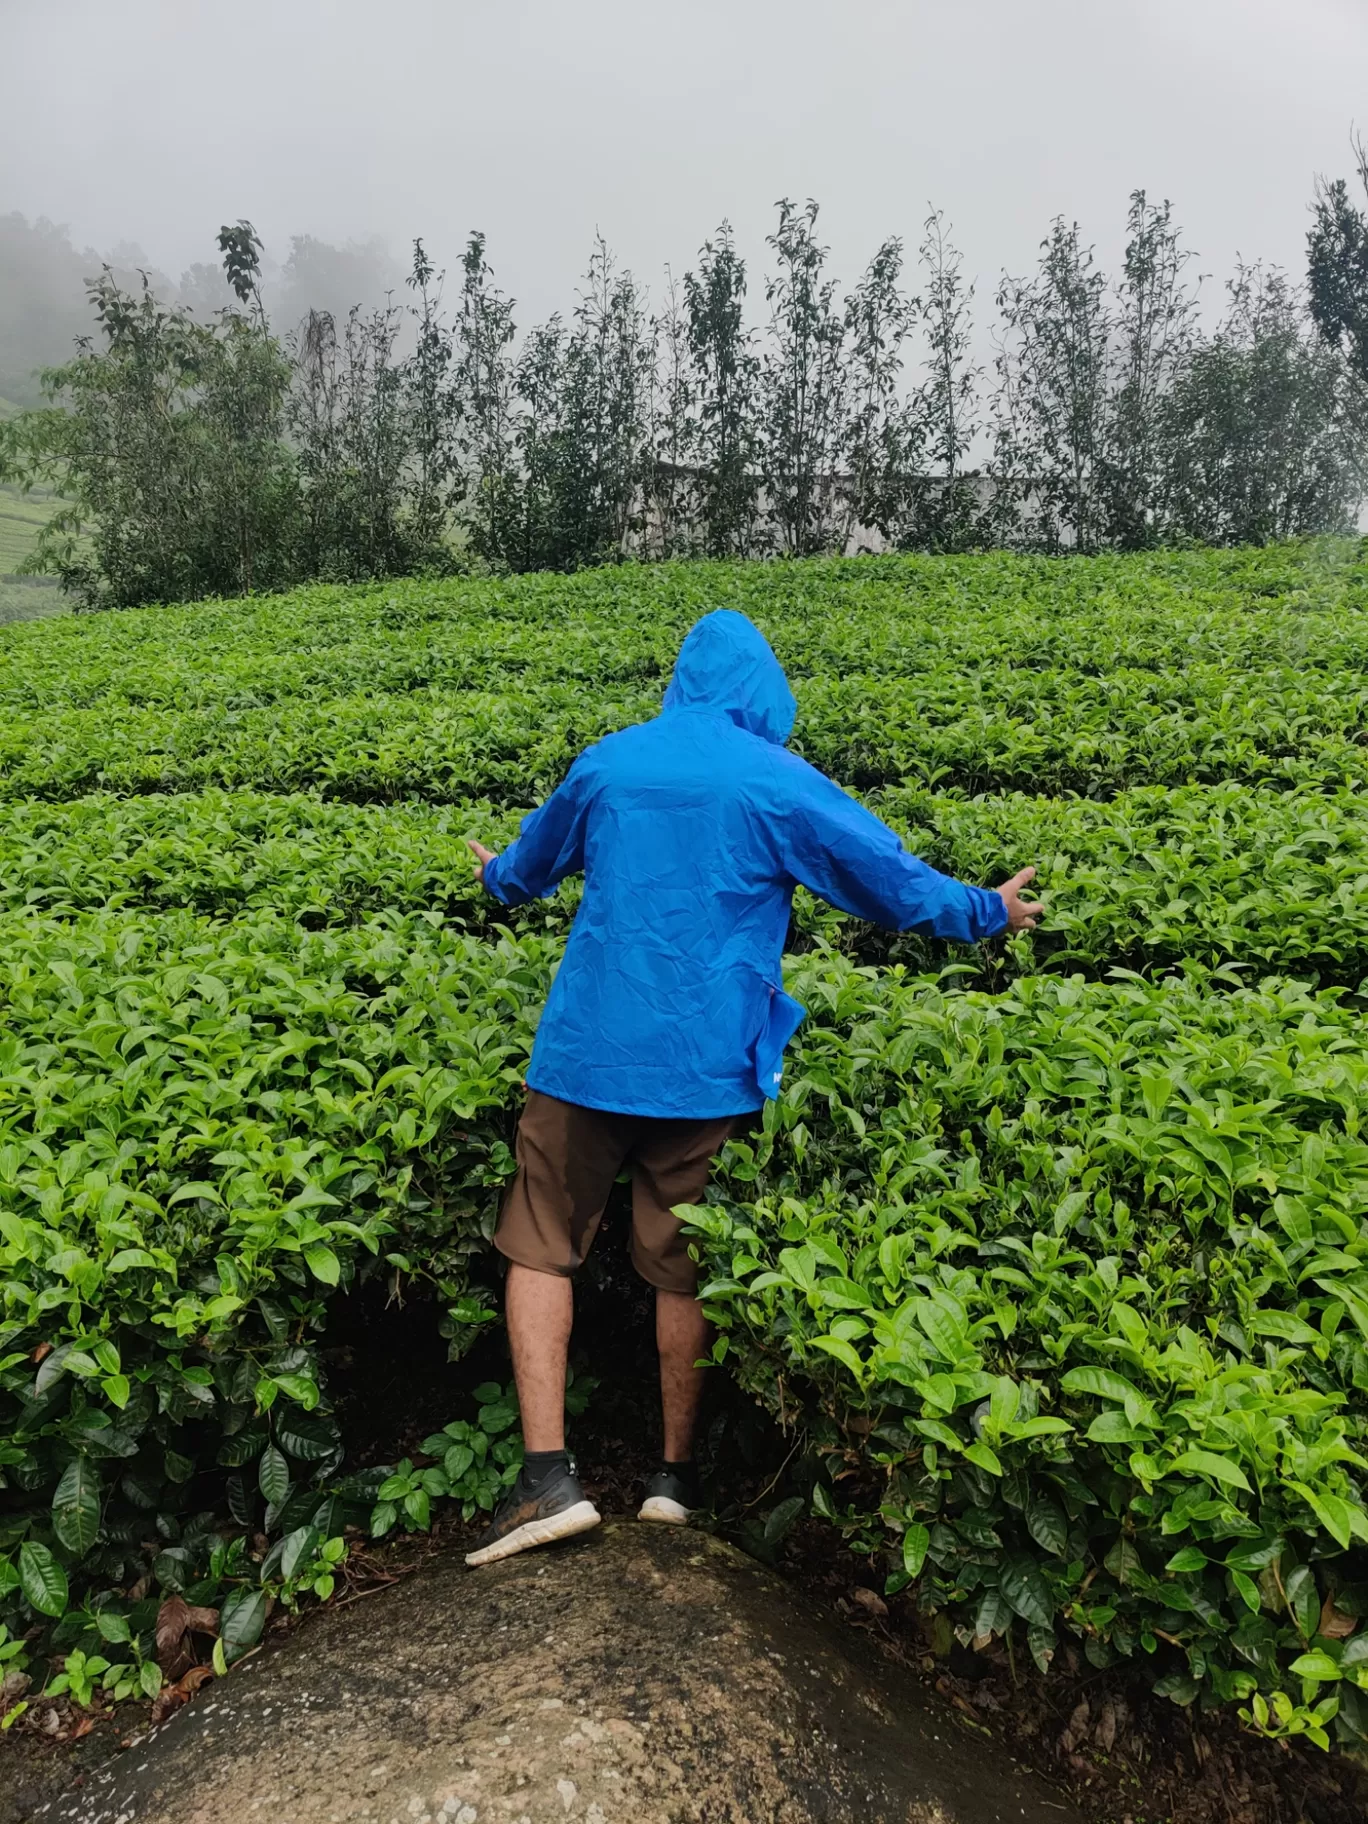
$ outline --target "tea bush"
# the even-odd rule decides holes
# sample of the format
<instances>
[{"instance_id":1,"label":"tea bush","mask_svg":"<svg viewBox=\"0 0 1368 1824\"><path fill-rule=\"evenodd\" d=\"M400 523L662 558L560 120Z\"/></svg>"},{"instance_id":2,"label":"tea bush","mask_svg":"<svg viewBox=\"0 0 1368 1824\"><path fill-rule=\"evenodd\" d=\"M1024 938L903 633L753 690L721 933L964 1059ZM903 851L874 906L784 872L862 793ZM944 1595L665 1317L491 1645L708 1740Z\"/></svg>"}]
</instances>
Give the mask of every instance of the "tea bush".
<instances>
[{"instance_id":1,"label":"tea bush","mask_svg":"<svg viewBox=\"0 0 1368 1824\"><path fill-rule=\"evenodd\" d=\"M975 798L902 787L866 796L932 865L974 881L1003 877L1034 861L1049 914L1047 928L992 958L995 975L1040 969L1100 971L1122 961L1147 970L1188 960L1316 971L1321 980L1356 984L1368 971L1368 813L1358 792L1305 794L1228 785L1129 789L1106 801L1013 795ZM98 793L61 803L27 800L0 806L0 910L66 915L103 908L181 909L224 918L259 909L318 927L390 914L438 914L447 926L486 935L506 922L520 932L563 933L578 899L572 882L553 899L510 912L483 895L472 878L467 835L501 846L514 835L521 813L483 801L354 805L313 795L210 790L127 799ZM799 896L796 929L805 938L821 936L864 957L938 965L955 953L925 940L884 937Z\"/></svg>"},{"instance_id":2,"label":"tea bush","mask_svg":"<svg viewBox=\"0 0 1368 1824\"><path fill-rule=\"evenodd\" d=\"M706 607L741 607L770 634L800 698L795 745L871 802L936 866L987 882L1036 860L1049 915L1041 932L966 954L868 928L798 895L789 975L811 1012L758 1140L731 1148L711 1201L692 1216L723 1360L817 1452L816 1507L971 1641L1016 1631L1042 1664L1068 1632L1098 1665L1132 1657L1176 1700L1231 1703L1266 1733L1356 1738L1367 1725L1368 1150L1364 1150L1368 721L1368 563L1349 545L1060 561L1003 558L701 565L342 591L65 620L0 635L0 1663L51 1650L72 1693L156 1687L151 1629L160 1597L219 1603L221 1663L257 1638L269 1603L332 1589L346 1524L425 1525L435 1499L486 1507L517 1467L510 1404L493 1383L413 1460L359 1474L347 1463L319 1353L333 1297L369 1278L430 1288L454 1353L495 1319L491 1234L531 1035L577 892L509 914L476 891L465 836L501 844L587 741L656 709L681 632Z\"/></svg>"},{"instance_id":3,"label":"tea bush","mask_svg":"<svg viewBox=\"0 0 1368 1824\"><path fill-rule=\"evenodd\" d=\"M1056 1623L1080 1635L1094 1664L1178 1647L1162 1687L1187 1702L1204 1686L1220 1700L1243 1701L1296 1675L1339 1696L1347 1728L1362 1733L1368 1705L1346 1677L1362 1660L1328 1619L1368 1614L1361 1548L1368 1536L1361 1479L1368 1442L1368 1150L1359 1134L1368 1099L1361 1021L1332 994L1277 980L1218 993L1200 971L1158 982L1021 979L1000 996L958 992L822 956L795 967L789 985L816 1013L782 1101L769 1107L760 1140L730 1146L722 1198L690 1219L712 1274L703 1296L722 1333L716 1351L774 1408L803 1403L831 1468L818 1504L872 1551L888 1529L900 1540L892 1589L920 1576L923 1603L961 1609L967 1636L986 1640L1021 1618L1042 1666L1053 1654ZM1298 1721L1313 1731L1327 1719L1303 1708Z\"/></svg>"},{"instance_id":4,"label":"tea bush","mask_svg":"<svg viewBox=\"0 0 1368 1824\"><path fill-rule=\"evenodd\" d=\"M11 1484L51 1505L23 1522L21 1535L83 1562L85 1573L119 1581L132 1569L149 1513L166 1525L192 1496L199 1467L216 1463L252 1472L232 1497L239 1520L286 1521L298 1477L271 1488L261 1466L273 1449L306 1466L301 1501L340 1461L311 1349L329 1292L372 1270L402 1282L418 1272L438 1289L454 1341L466 1342L491 1313L470 1287L470 1260L484 1251L494 1192L508 1170L506 1107L522 1076L534 1007L548 984L552 954L544 944L477 943L418 920L315 933L265 917L238 924L113 912L64 923L31 920L0 932L5 1018L0 1040L0 1236L6 1321L0 1367L1 1461ZM50 1595L33 1606L56 1615L64 1604Z\"/></svg>"}]
</instances>

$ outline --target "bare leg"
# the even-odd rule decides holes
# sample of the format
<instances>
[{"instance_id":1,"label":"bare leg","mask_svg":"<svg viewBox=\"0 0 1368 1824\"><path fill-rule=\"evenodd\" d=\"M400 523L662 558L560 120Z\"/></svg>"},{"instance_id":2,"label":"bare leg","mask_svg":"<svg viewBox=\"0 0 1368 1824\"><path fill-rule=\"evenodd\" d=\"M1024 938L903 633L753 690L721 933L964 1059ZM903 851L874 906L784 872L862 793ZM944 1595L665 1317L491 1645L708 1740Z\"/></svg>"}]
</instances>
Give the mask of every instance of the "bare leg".
<instances>
[{"instance_id":1,"label":"bare leg","mask_svg":"<svg viewBox=\"0 0 1368 1824\"><path fill-rule=\"evenodd\" d=\"M536 1453L564 1449L564 1403L568 1349L573 1313L573 1293L570 1279L513 1263L509 1266L506 1288L506 1316L519 1399L525 1448Z\"/></svg>"},{"instance_id":2,"label":"bare leg","mask_svg":"<svg viewBox=\"0 0 1368 1824\"><path fill-rule=\"evenodd\" d=\"M659 1355L664 1436L664 1457L667 1462L685 1462L691 1459L694 1432L706 1371L694 1365L706 1355L711 1345L711 1329L697 1300L690 1295L656 1289L656 1329Z\"/></svg>"}]
</instances>

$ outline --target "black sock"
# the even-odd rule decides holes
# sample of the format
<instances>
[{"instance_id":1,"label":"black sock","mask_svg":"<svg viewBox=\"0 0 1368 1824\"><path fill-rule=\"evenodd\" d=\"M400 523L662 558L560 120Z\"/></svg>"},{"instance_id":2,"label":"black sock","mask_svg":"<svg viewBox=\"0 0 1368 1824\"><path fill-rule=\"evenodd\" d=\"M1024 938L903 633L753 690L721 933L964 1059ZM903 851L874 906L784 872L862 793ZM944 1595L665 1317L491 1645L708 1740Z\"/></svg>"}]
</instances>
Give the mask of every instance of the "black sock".
<instances>
[{"instance_id":1,"label":"black sock","mask_svg":"<svg viewBox=\"0 0 1368 1824\"><path fill-rule=\"evenodd\" d=\"M692 1458L677 1462L673 1462L667 1459L662 1459L662 1466L666 1472L684 1478L688 1478L694 1474L694 1466Z\"/></svg>"},{"instance_id":2,"label":"black sock","mask_svg":"<svg viewBox=\"0 0 1368 1824\"><path fill-rule=\"evenodd\" d=\"M539 1452L525 1452L522 1471L523 1483L531 1490L538 1488L552 1475L569 1469L569 1459L567 1450L563 1448L557 1451Z\"/></svg>"}]
</instances>

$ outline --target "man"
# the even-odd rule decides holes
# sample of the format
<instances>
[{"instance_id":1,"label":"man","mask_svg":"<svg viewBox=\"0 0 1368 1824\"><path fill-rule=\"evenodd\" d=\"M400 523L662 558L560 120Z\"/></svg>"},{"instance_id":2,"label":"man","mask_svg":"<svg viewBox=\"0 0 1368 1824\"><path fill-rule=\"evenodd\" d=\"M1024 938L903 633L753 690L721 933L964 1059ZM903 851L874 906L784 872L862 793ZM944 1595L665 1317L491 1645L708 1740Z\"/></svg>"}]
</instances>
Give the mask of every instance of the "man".
<instances>
[{"instance_id":1,"label":"man","mask_svg":"<svg viewBox=\"0 0 1368 1824\"><path fill-rule=\"evenodd\" d=\"M509 907L548 893L566 876L583 871L584 895L536 1036L517 1141L518 1172L502 1211L494 1243L508 1259L507 1320L527 1451L521 1475L467 1562L480 1564L589 1529L600 1521L565 1451L563 1400L572 1312L571 1276L587 1255L613 1182L625 1164L633 1169L633 1265L655 1288L664 1442L662 1469L649 1483L640 1518L679 1524L701 1503L691 1457L709 1337L691 1260L672 1207L701 1200L711 1162L733 1129L778 1091L784 1049L804 1012L782 989L781 958L795 885L801 883L842 910L896 929L915 928L967 942L1034 926L1042 908L1019 897L1035 870L1027 868L995 892L951 881L908 853L893 832L809 764L785 750L797 705L766 639L742 614L719 610L700 619L684 642L659 716L606 738L579 756L560 789L522 824L519 838L500 856L472 841L485 889Z\"/></svg>"}]
</instances>

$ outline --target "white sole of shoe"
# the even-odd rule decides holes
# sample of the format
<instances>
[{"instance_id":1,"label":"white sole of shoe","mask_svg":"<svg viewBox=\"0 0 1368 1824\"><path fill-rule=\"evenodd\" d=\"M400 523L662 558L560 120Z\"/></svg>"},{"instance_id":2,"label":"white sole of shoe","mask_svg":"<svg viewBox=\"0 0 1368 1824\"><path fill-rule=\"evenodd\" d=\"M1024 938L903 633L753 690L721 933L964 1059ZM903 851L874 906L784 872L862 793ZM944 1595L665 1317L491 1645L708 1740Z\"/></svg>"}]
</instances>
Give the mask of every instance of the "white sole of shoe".
<instances>
[{"instance_id":1,"label":"white sole of shoe","mask_svg":"<svg viewBox=\"0 0 1368 1824\"><path fill-rule=\"evenodd\" d=\"M686 1525L695 1511L668 1497L652 1496L643 1503L638 1515L639 1520L679 1526Z\"/></svg>"},{"instance_id":2,"label":"white sole of shoe","mask_svg":"<svg viewBox=\"0 0 1368 1824\"><path fill-rule=\"evenodd\" d=\"M526 1523L501 1539L482 1549L466 1554L465 1561L468 1566L476 1567L586 1532L600 1524L601 1516L590 1500L584 1500L558 1514Z\"/></svg>"}]
</instances>

